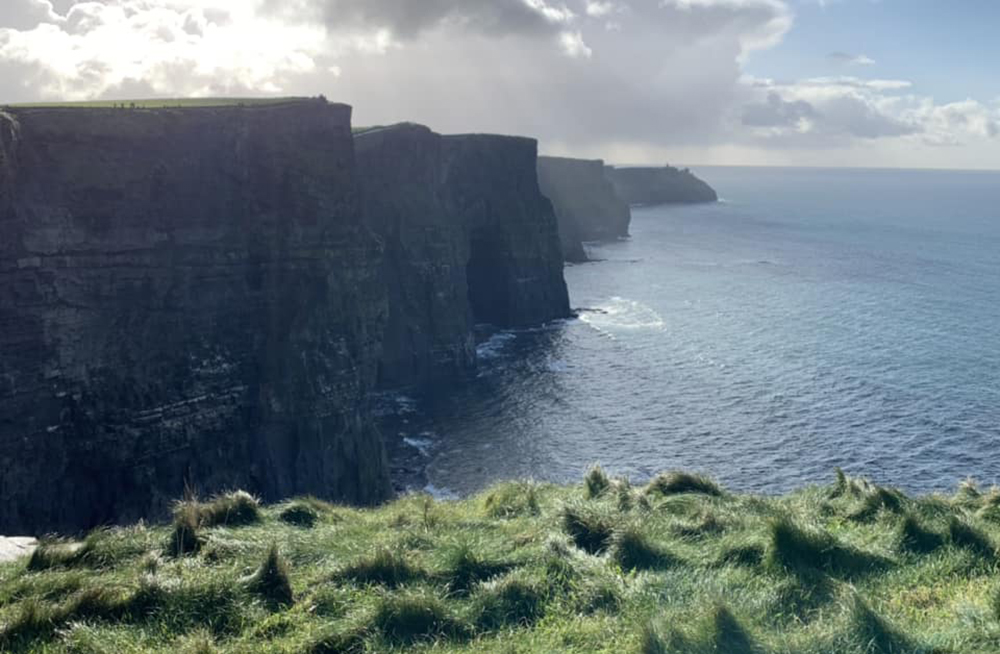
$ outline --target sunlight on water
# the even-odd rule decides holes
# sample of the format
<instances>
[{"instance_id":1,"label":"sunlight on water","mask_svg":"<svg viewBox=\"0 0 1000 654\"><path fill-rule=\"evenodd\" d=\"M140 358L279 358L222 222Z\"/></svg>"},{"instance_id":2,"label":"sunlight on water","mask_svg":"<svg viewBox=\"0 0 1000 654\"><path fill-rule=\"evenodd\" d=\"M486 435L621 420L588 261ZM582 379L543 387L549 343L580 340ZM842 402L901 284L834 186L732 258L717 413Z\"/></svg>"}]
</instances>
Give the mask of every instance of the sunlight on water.
<instances>
[{"instance_id":1,"label":"sunlight on water","mask_svg":"<svg viewBox=\"0 0 1000 654\"><path fill-rule=\"evenodd\" d=\"M734 489L774 493L830 479L835 466L913 491L946 490L970 474L988 485L1000 480L1000 174L748 169L706 169L700 172L730 200L721 204L636 210L631 239L590 247L595 262L566 268L567 283L581 318L535 330L495 333L480 346L480 375L458 388L442 389L400 406L406 413L399 447L423 465L435 493L469 493L503 477L574 481L595 461L638 482L664 469L680 468L707 472Z\"/></svg>"}]
</instances>

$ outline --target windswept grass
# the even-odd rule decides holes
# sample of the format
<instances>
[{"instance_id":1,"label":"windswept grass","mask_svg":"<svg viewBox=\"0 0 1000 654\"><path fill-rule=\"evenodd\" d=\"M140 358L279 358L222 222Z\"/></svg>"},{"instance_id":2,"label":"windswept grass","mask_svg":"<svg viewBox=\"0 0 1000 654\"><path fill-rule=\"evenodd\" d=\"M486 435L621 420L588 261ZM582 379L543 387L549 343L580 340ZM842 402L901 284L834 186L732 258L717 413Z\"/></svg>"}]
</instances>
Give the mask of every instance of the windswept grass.
<instances>
[{"instance_id":1,"label":"windswept grass","mask_svg":"<svg viewBox=\"0 0 1000 654\"><path fill-rule=\"evenodd\" d=\"M707 477L681 472L672 472L656 476L647 487L647 493L654 493L665 496L689 493L720 497L724 494L720 486Z\"/></svg>"},{"instance_id":2,"label":"windswept grass","mask_svg":"<svg viewBox=\"0 0 1000 654\"><path fill-rule=\"evenodd\" d=\"M822 572L838 576L850 577L877 572L887 567L891 563L886 559L876 554L843 544L832 535L824 531L801 528L786 517L773 522L770 527L770 541L767 553L767 563L773 567L800 573Z\"/></svg>"},{"instance_id":3,"label":"windswept grass","mask_svg":"<svg viewBox=\"0 0 1000 654\"><path fill-rule=\"evenodd\" d=\"M998 492L967 488L946 496L914 497L842 474L830 487L806 489L783 497L748 497L726 492L702 477L672 473L637 490L625 481L591 473L577 487L523 483L504 483L468 500L445 502L412 495L377 509L355 510L304 497L267 508L241 492L178 504L172 524L95 530L80 542L50 538L30 558L0 566L0 652L16 654L371 654L597 653L746 654L995 654L1000 637L1000 565L996 552L1000 526L990 512L1000 508Z\"/></svg>"},{"instance_id":4,"label":"windswept grass","mask_svg":"<svg viewBox=\"0 0 1000 654\"><path fill-rule=\"evenodd\" d=\"M378 585L394 588L402 586L410 582L421 579L427 576L426 572L411 564L404 554L381 545L369 553L353 561L340 570L334 575L336 579L349 581L359 585Z\"/></svg>"},{"instance_id":5,"label":"windswept grass","mask_svg":"<svg viewBox=\"0 0 1000 654\"><path fill-rule=\"evenodd\" d=\"M272 544L263 562L255 573L248 581L249 590L264 600L269 606L276 607L291 606L294 602L294 596L291 584L288 565L281 556L276 544Z\"/></svg>"},{"instance_id":6,"label":"windswept grass","mask_svg":"<svg viewBox=\"0 0 1000 654\"><path fill-rule=\"evenodd\" d=\"M588 472L584 480L584 486L587 498L592 499L599 498L611 489L611 482L607 475L599 465L595 465Z\"/></svg>"}]
</instances>

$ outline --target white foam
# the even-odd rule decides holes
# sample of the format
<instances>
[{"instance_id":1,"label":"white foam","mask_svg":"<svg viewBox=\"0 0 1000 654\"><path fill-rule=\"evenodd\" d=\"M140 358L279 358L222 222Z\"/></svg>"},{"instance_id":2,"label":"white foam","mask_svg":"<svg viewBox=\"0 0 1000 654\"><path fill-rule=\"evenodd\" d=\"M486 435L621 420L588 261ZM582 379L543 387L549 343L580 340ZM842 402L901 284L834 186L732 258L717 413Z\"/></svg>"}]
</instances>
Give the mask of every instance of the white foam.
<instances>
[{"instance_id":1,"label":"white foam","mask_svg":"<svg viewBox=\"0 0 1000 654\"><path fill-rule=\"evenodd\" d=\"M660 314L650 307L640 302L616 296L593 311L587 312L581 315L581 320L597 330L604 332L619 330L661 330L665 328L665 322Z\"/></svg>"},{"instance_id":2,"label":"white foam","mask_svg":"<svg viewBox=\"0 0 1000 654\"><path fill-rule=\"evenodd\" d=\"M516 338L516 334L508 331L503 332L499 332L493 335L487 340L477 346L477 355L479 359L491 359L500 356L505 345Z\"/></svg>"},{"instance_id":3,"label":"white foam","mask_svg":"<svg viewBox=\"0 0 1000 654\"><path fill-rule=\"evenodd\" d=\"M425 432L419 435L422 437L404 437L403 442L418 451L423 457L428 458L430 457L430 451L435 442L428 437L433 435L432 434Z\"/></svg>"}]
</instances>

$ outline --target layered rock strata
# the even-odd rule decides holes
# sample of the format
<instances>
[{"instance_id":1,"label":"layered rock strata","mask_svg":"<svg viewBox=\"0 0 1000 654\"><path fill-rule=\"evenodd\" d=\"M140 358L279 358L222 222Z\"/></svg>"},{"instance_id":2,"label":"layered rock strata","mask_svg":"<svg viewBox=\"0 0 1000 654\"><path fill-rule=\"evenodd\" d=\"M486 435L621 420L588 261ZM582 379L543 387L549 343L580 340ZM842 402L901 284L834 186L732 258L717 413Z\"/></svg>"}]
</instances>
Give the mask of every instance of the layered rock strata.
<instances>
[{"instance_id":1,"label":"layered rock strata","mask_svg":"<svg viewBox=\"0 0 1000 654\"><path fill-rule=\"evenodd\" d=\"M273 499L305 493L356 503L377 503L390 493L385 453L366 411L366 398L375 381L388 305L380 243L363 224L359 206L349 107L316 100L263 106L144 110L64 108L6 110L0 123L0 534L74 529L162 514L189 487L205 493L239 486Z\"/></svg>"},{"instance_id":2,"label":"layered rock strata","mask_svg":"<svg viewBox=\"0 0 1000 654\"><path fill-rule=\"evenodd\" d=\"M389 315L379 376L384 386L399 386L452 377L476 366L473 328L478 321L504 328L526 327L570 315L556 219L549 201L540 192L537 180L537 143L532 139L487 135L442 136L421 125L405 124L358 133L356 143L364 220L384 240L386 251L385 268L389 297Z\"/></svg>"}]
</instances>

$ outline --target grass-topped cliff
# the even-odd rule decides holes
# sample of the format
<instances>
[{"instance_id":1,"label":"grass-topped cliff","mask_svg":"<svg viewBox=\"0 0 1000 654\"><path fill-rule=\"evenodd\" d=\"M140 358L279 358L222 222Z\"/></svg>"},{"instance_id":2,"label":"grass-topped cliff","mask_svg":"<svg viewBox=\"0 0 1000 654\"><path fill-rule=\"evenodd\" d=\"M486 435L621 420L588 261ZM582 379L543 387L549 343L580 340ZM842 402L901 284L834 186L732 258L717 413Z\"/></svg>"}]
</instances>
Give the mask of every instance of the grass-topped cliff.
<instances>
[{"instance_id":1,"label":"grass-topped cliff","mask_svg":"<svg viewBox=\"0 0 1000 654\"><path fill-rule=\"evenodd\" d=\"M414 495L375 510L354 510L305 499L265 508L244 494L178 505L174 526L141 525L93 532L80 545L49 541L29 559L0 567L0 652L207 652L572 652L830 654L949 652L965 654L996 652L1000 642L1000 599L996 544L1000 536L1000 493L964 484L955 496L914 498L840 475L834 485L775 498L734 495L701 478L682 474L663 475L642 489L594 472L577 488L509 483L462 502L440 502Z\"/></svg>"}]
</instances>

